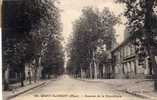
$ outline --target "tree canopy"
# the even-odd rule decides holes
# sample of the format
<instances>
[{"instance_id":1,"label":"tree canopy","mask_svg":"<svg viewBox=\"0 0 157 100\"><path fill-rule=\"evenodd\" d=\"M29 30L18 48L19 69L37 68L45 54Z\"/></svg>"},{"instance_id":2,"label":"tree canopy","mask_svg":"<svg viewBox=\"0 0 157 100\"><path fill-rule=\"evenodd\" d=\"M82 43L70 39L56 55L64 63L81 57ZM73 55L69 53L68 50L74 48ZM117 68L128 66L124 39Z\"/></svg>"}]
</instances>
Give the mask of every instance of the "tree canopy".
<instances>
[{"instance_id":1,"label":"tree canopy","mask_svg":"<svg viewBox=\"0 0 157 100\"><path fill-rule=\"evenodd\" d=\"M3 1L2 14L2 29L3 35L2 33L3 57L3 69L7 69L5 68L10 67L16 66L14 67L18 69L18 65L21 69L22 67L24 68L25 63L30 63L35 59L37 64L38 63L39 58L44 59L44 56L49 55L50 53L60 49L62 49L61 42L62 37L61 34L61 30L62 30L61 26L59 10L55 5L55 1L47 0L19 0L17 1ZM61 52L55 55L61 55L62 58L63 52L58 51ZM51 43L57 45L52 47ZM51 59L54 57L48 57L50 58L45 58L47 59ZM56 62L58 63L62 63L65 61L59 61L61 62ZM64 60L64 58L63 58L59 60ZM53 56L56 57L58 56ZM59 66L62 67L64 66Z\"/></svg>"},{"instance_id":2,"label":"tree canopy","mask_svg":"<svg viewBox=\"0 0 157 100\"><path fill-rule=\"evenodd\" d=\"M111 12L110 12L108 8L104 8L102 12L100 12L96 7L95 9L91 7L87 7L83 9L82 10L82 14L79 19L74 22L73 27L73 35L71 41L69 45L70 51L69 49L70 54L70 58L69 62L71 62L69 66L74 67L72 68L76 70L79 69L81 65L81 67L86 68L89 66L90 61L91 61L93 56L94 56L92 52L96 52L96 51L98 47L103 47L101 46L106 45L106 49L109 50L112 48L112 43L114 39L115 41L115 32L114 25L116 25L118 21L118 18Z\"/></svg>"}]
</instances>

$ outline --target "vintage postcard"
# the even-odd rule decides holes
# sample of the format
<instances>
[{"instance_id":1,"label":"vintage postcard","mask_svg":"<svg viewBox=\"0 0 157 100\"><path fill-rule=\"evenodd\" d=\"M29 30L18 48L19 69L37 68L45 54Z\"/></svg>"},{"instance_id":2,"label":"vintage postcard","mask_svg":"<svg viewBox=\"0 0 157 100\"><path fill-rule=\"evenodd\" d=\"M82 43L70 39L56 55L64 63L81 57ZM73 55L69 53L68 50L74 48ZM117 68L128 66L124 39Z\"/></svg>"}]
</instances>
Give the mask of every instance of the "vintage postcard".
<instances>
[{"instance_id":1,"label":"vintage postcard","mask_svg":"<svg viewBox=\"0 0 157 100\"><path fill-rule=\"evenodd\" d=\"M1 17L2 49L2 100L157 100L157 0L0 0L1 10Z\"/></svg>"}]
</instances>

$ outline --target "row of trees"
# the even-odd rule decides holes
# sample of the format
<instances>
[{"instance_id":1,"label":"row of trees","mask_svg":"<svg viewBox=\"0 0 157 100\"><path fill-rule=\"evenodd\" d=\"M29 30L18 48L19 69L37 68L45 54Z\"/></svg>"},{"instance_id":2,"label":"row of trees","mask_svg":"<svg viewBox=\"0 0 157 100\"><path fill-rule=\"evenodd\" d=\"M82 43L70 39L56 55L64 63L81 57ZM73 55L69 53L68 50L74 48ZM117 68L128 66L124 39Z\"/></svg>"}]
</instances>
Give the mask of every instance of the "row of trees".
<instances>
[{"instance_id":1,"label":"row of trees","mask_svg":"<svg viewBox=\"0 0 157 100\"><path fill-rule=\"evenodd\" d=\"M154 84L155 90L157 90L157 63L155 59L156 59L157 53L157 11L156 13L157 5L157 0L116 0L116 2L125 4L126 8L124 14L127 18L128 19L127 26L132 34L134 38L133 42L138 48L139 46L146 50L144 50L142 51L147 51L143 53L146 53L143 55L140 50L136 52L139 54L140 58L141 59L145 57L145 56L149 56L151 65L150 67L152 68L154 73L153 75L154 81L155 79ZM140 55L142 54L143 56Z\"/></svg>"},{"instance_id":2,"label":"row of trees","mask_svg":"<svg viewBox=\"0 0 157 100\"><path fill-rule=\"evenodd\" d=\"M25 85L24 84L23 82L25 79L25 65L28 64L33 64L34 66L33 70L34 72L34 79L36 82L38 75L39 69L42 65L43 78L46 72L47 73L52 74L52 71L55 70L54 72L59 72L59 73L63 72L64 57L64 53L62 50L61 39L62 41L61 32L61 26L60 19L59 10L55 5L55 1L49 0L26 0L10 1L4 0L2 4L2 45L3 53L2 51L3 63L3 75L4 89L8 89L9 77L9 70L12 69L20 75L21 86Z\"/></svg>"},{"instance_id":3,"label":"row of trees","mask_svg":"<svg viewBox=\"0 0 157 100\"><path fill-rule=\"evenodd\" d=\"M111 12L110 12L108 8L104 8L102 12L100 12L97 8L87 7L82 10L82 14L79 19L74 22L73 27L73 35L69 44L68 43L69 55L70 59L69 60L67 68L70 73L73 74L79 75L83 71L88 74L87 76L91 78L97 78L97 71L96 64L103 64L108 55L105 53L107 50L111 50L112 46L113 46L113 42L115 42L115 32L114 25L116 25L119 21L119 19Z\"/></svg>"}]
</instances>

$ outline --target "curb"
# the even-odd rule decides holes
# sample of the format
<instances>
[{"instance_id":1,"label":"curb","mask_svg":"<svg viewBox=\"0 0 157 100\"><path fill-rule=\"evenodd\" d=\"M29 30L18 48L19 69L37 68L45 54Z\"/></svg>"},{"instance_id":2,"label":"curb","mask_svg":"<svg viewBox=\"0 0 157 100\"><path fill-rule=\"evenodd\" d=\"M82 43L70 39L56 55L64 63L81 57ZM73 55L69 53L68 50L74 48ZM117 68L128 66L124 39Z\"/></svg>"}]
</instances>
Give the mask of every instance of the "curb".
<instances>
[{"instance_id":1,"label":"curb","mask_svg":"<svg viewBox=\"0 0 157 100\"><path fill-rule=\"evenodd\" d=\"M144 95L143 95L136 93L126 90L117 90L123 92L124 92L128 94L133 95L137 97L139 97L145 99L150 99L150 98Z\"/></svg>"},{"instance_id":2,"label":"curb","mask_svg":"<svg viewBox=\"0 0 157 100\"><path fill-rule=\"evenodd\" d=\"M6 100L8 100L15 97L25 93L26 92L30 91L31 90L41 86L46 84L46 82L43 82L39 84L29 88L16 94L12 95L7 97Z\"/></svg>"},{"instance_id":3,"label":"curb","mask_svg":"<svg viewBox=\"0 0 157 100\"><path fill-rule=\"evenodd\" d=\"M136 93L126 90L121 90L124 92L138 97L151 100L157 100L155 99L154 99L148 96L141 94Z\"/></svg>"},{"instance_id":4,"label":"curb","mask_svg":"<svg viewBox=\"0 0 157 100\"><path fill-rule=\"evenodd\" d=\"M128 94L133 95L137 97L143 98L144 99L155 100L157 99L154 99L148 96L141 94L132 92L128 90L124 90L114 89L121 92L124 92ZM77 79L81 81L92 82L104 82L100 80L96 81L90 80L81 79ZM112 84L108 84L106 85L110 85Z\"/></svg>"}]
</instances>

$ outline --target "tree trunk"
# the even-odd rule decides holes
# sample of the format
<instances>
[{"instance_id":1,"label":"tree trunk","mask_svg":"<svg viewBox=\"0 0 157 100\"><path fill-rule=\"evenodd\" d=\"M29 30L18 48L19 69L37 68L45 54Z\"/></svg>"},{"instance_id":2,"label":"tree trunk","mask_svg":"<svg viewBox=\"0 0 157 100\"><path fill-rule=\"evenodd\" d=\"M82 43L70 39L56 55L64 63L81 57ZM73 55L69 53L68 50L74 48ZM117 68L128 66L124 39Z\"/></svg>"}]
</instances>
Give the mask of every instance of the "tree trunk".
<instances>
[{"instance_id":1,"label":"tree trunk","mask_svg":"<svg viewBox=\"0 0 157 100\"><path fill-rule=\"evenodd\" d=\"M37 77L37 69L35 65L34 74L34 83L36 83Z\"/></svg>"},{"instance_id":2,"label":"tree trunk","mask_svg":"<svg viewBox=\"0 0 157 100\"><path fill-rule=\"evenodd\" d=\"M152 20L153 8L155 0L145 0L145 7L146 5L145 9L146 7L145 12L145 20L144 24L145 22L144 28L146 29L146 33L145 34L147 38L148 42L147 40L148 44L147 42L147 49L151 62L154 74L153 73L154 84L154 88L156 92L157 90L157 65L155 60L155 56L154 52L155 54L154 50L155 46L156 45L152 46L151 42L152 44L151 40L152 42L152 36L151 38L152 32L151 28L152 24Z\"/></svg>"},{"instance_id":3,"label":"tree trunk","mask_svg":"<svg viewBox=\"0 0 157 100\"><path fill-rule=\"evenodd\" d=\"M155 58L155 53L156 47L152 46L151 46L150 42L151 44L150 40L149 40L146 46L146 47L150 61L150 68L152 68L153 72L154 86L154 90L157 91L157 64Z\"/></svg>"},{"instance_id":4,"label":"tree trunk","mask_svg":"<svg viewBox=\"0 0 157 100\"><path fill-rule=\"evenodd\" d=\"M90 63L90 78L91 80L93 75L92 74L92 63Z\"/></svg>"},{"instance_id":5,"label":"tree trunk","mask_svg":"<svg viewBox=\"0 0 157 100\"><path fill-rule=\"evenodd\" d=\"M151 64L153 69L153 73L154 85L154 90L157 91L157 63L156 62L154 53L152 49L150 51L150 56Z\"/></svg>"},{"instance_id":6,"label":"tree trunk","mask_svg":"<svg viewBox=\"0 0 157 100\"><path fill-rule=\"evenodd\" d=\"M99 69L100 73L100 78L104 79L103 78L103 72L104 74L103 69L104 65L100 66L100 71Z\"/></svg>"},{"instance_id":7,"label":"tree trunk","mask_svg":"<svg viewBox=\"0 0 157 100\"><path fill-rule=\"evenodd\" d=\"M34 73L34 81L36 84L38 71L39 64L39 60L36 56L35 60Z\"/></svg>"},{"instance_id":8,"label":"tree trunk","mask_svg":"<svg viewBox=\"0 0 157 100\"><path fill-rule=\"evenodd\" d=\"M21 87L25 86L24 85L23 74L23 73L22 71L20 74L20 79Z\"/></svg>"},{"instance_id":9,"label":"tree trunk","mask_svg":"<svg viewBox=\"0 0 157 100\"><path fill-rule=\"evenodd\" d=\"M95 58L95 52L93 50L93 60L94 72L94 79L97 79L97 68Z\"/></svg>"},{"instance_id":10,"label":"tree trunk","mask_svg":"<svg viewBox=\"0 0 157 100\"><path fill-rule=\"evenodd\" d=\"M83 79L83 71L82 66L80 72L81 70L81 79Z\"/></svg>"},{"instance_id":11,"label":"tree trunk","mask_svg":"<svg viewBox=\"0 0 157 100\"><path fill-rule=\"evenodd\" d=\"M94 63L94 78L97 79L97 68L95 60L93 63Z\"/></svg>"},{"instance_id":12,"label":"tree trunk","mask_svg":"<svg viewBox=\"0 0 157 100\"><path fill-rule=\"evenodd\" d=\"M9 67L7 67L7 69L3 72L4 78L3 76L4 86L3 90L9 90Z\"/></svg>"},{"instance_id":13,"label":"tree trunk","mask_svg":"<svg viewBox=\"0 0 157 100\"><path fill-rule=\"evenodd\" d=\"M41 57L39 57L38 62L38 74L37 79L39 80L41 78L42 70L41 61Z\"/></svg>"},{"instance_id":14,"label":"tree trunk","mask_svg":"<svg viewBox=\"0 0 157 100\"><path fill-rule=\"evenodd\" d=\"M30 85L31 83L31 75L29 70L28 75L28 79Z\"/></svg>"},{"instance_id":15,"label":"tree trunk","mask_svg":"<svg viewBox=\"0 0 157 100\"><path fill-rule=\"evenodd\" d=\"M149 75L151 75L152 77L153 73L152 72L153 69L152 69L152 65L151 63L150 60L148 61L148 66L149 66ZM149 58L150 59L150 58Z\"/></svg>"},{"instance_id":16,"label":"tree trunk","mask_svg":"<svg viewBox=\"0 0 157 100\"><path fill-rule=\"evenodd\" d=\"M25 86L24 85L25 75L25 68L24 67L26 66L21 66L22 68L21 67L20 77L21 87Z\"/></svg>"}]
</instances>

